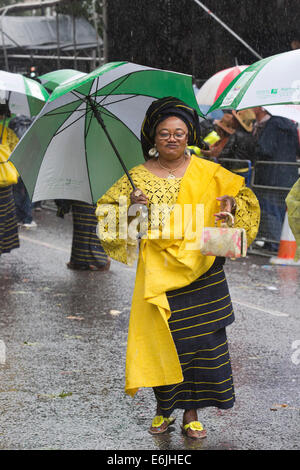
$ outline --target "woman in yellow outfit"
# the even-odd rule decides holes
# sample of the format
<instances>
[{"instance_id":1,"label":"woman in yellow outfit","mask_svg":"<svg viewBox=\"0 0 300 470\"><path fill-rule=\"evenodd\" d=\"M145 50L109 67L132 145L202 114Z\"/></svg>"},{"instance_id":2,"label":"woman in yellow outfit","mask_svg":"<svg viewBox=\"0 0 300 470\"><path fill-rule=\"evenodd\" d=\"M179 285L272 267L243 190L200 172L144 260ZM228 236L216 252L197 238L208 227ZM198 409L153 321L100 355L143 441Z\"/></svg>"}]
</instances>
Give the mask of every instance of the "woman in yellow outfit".
<instances>
[{"instance_id":1,"label":"woman in yellow outfit","mask_svg":"<svg viewBox=\"0 0 300 470\"><path fill-rule=\"evenodd\" d=\"M246 228L249 245L254 239L258 229L260 213L258 201L250 189L245 187L243 178L232 173L215 163L189 155L186 151L187 145L199 145L200 137L199 122L196 112L184 103L171 97L154 101L149 108L142 126L141 141L146 162L129 171L137 188L134 192L125 174L99 201L97 206L98 232L104 249L110 257L127 264L131 264L139 243L139 253L129 326L126 365L126 393L133 396L140 387L153 387L157 404L156 415L149 430L153 435L165 432L174 419L170 416L174 409L184 409L182 431L190 438L202 438L206 436L206 431L198 420L197 409L209 406L227 409L233 406L234 400L233 382L225 328L235 319L223 269L224 259L202 255L198 244L200 232L197 227L198 208L201 207L204 226L213 226L216 219L223 218L223 211L235 212L235 226ZM143 205L147 206L149 217L146 221L146 231L139 241L130 231L128 237L114 231L115 214L120 224L124 216L124 210L117 210L121 196L125 197L129 209ZM164 207L159 216L154 216L156 207ZM177 217L180 210L183 217Z\"/></svg>"},{"instance_id":2,"label":"woman in yellow outfit","mask_svg":"<svg viewBox=\"0 0 300 470\"><path fill-rule=\"evenodd\" d=\"M300 261L300 177L292 187L285 201L287 206L288 214L288 222L295 239L297 248L295 254L294 261Z\"/></svg>"},{"instance_id":3,"label":"woman in yellow outfit","mask_svg":"<svg viewBox=\"0 0 300 470\"><path fill-rule=\"evenodd\" d=\"M2 181L0 181L0 254L8 253L14 249L19 248L19 239L17 221L15 204L12 184L7 185ZM10 129L5 127L5 120L7 116L11 116L7 103L0 103L0 119L4 121L0 126L0 150L1 156L0 161L5 162L7 160L17 144L19 140L15 133Z\"/></svg>"}]
</instances>

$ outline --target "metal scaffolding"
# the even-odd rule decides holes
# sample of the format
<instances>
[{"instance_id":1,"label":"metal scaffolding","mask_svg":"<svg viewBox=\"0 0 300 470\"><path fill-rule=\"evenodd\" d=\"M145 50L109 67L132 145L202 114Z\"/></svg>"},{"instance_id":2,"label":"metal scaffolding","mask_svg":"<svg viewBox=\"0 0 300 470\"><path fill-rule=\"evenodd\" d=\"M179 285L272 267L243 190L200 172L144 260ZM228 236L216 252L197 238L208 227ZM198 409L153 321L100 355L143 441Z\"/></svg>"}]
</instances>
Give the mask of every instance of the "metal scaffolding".
<instances>
[{"instance_id":1,"label":"metal scaffolding","mask_svg":"<svg viewBox=\"0 0 300 470\"><path fill-rule=\"evenodd\" d=\"M106 19L106 6L107 0L101 1L102 11L102 15L98 15L96 11L96 0L92 1L93 9L93 22L96 33L97 41L96 47L92 48L88 54L79 55L76 40L76 22L73 10L74 3L80 0L39 0L41 1L18 3L0 8L0 32L2 39L2 47L5 70L10 71L9 59L38 61L41 60L56 60L58 70L61 65L61 61L66 61L73 62L73 66L76 70L79 62L88 62L93 69L107 61L106 29L105 25ZM57 43L56 54L44 54L28 51L23 48L21 44L17 44L10 36L9 39L14 42L18 52L14 52L10 53L7 47L5 47L5 36L8 37L3 28L3 21L6 15L13 13L22 11L39 10L43 13L44 9L50 7L55 7L56 11L56 41ZM57 7L64 3L70 3L70 16L72 17L73 33L73 53L69 54L62 50L60 40L59 15ZM101 40L98 33L98 28L101 24L105 37Z\"/></svg>"}]
</instances>

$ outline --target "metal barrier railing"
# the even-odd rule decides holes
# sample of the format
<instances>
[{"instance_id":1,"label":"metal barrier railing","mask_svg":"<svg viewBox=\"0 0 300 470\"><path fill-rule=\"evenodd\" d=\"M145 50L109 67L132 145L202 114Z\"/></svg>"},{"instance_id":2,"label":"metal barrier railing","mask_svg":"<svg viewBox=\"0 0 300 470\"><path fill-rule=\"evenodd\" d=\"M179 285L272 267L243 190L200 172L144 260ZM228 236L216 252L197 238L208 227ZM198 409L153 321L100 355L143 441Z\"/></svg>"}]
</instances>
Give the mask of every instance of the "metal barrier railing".
<instances>
[{"instance_id":1,"label":"metal barrier railing","mask_svg":"<svg viewBox=\"0 0 300 470\"><path fill-rule=\"evenodd\" d=\"M245 182L247 186L250 186L251 182L252 174L252 165L250 160L238 159L222 158L218 158L220 159L216 159L216 162L221 164L229 170L242 176L245 178ZM240 168L230 168L232 163L235 167L237 163ZM222 164L225 163L225 165Z\"/></svg>"},{"instance_id":2,"label":"metal barrier railing","mask_svg":"<svg viewBox=\"0 0 300 470\"><path fill-rule=\"evenodd\" d=\"M299 176L300 162L268 161L256 161L252 169L251 180L249 185L256 195L259 201L261 210L261 219L259 229L254 246L260 245L259 254L268 254L262 251L274 251L279 245L282 227L286 211L286 205L285 200L292 186L296 181ZM289 186L267 185L257 183L263 173L270 166L277 170L275 175L277 179L281 175L284 179L288 178L292 182ZM293 174L288 175L287 171L292 169L290 167L294 168ZM253 245L250 251L255 252Z\"/></svg>"}]
</instances>

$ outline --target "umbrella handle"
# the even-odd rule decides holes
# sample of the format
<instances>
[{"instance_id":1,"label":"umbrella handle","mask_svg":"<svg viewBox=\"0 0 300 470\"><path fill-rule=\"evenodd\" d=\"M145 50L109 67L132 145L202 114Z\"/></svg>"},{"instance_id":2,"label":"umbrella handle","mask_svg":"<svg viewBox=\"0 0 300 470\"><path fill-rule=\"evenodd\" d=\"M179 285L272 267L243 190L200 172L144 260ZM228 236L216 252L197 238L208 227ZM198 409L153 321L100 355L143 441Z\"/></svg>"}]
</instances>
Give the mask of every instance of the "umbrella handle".
<instances>
[{"instance_id":1,"label":"umbrella handle","mask_svg":"<svg viewBox=\"0 0 300 470\"><path fill-rule=\"evenodd\" d=\"M109 141L116 155L126 174L134 190L136 189L136 187L133 182L131 177L121 157L117 149L108 132L100 113L95 104L92 100L90 96L87 97L87 98L93 112L97 120L101 126Z\"/></svg>"}]
</instances>

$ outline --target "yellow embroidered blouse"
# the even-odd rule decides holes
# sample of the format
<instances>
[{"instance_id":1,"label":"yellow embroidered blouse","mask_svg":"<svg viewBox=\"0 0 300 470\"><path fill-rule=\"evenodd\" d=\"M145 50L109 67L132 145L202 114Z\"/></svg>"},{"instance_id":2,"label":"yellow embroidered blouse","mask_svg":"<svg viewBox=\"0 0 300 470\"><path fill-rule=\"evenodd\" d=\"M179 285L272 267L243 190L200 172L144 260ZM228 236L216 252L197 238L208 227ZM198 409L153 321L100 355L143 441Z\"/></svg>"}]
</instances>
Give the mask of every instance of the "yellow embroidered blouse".
<instances>
[{"instance_id":1,"label":"yellow embroidered blouse","mask_svg":"<svg viewBox=\"0 0 300 470\"><path fill-rule=\"evenodd\" d=\"M179 192L182 178L169 179L156 176L141 164L130 171L131 176L137 188L141 189L147 196L149 201L148 227L150 230L150 222L152 230L155 222L151 216L151 206L156 205L163 206L163 210L159 212L159 223L162 227L164 223L176 202ZM119 212L117 211L108 213L105 219L105 233L102 230L101 243L106 253L112 258L120 262L131 265L136 257L137 245L137 240L131 238L127 239L121 239L114 234L118 233L119 219ZM258 228L260 217L260 208L255 194L247 187L243 186L235 198L237 204L237 208L235 216L235 227L242 227L246 229L248 246L252 243L255 238ZM103 197L98 200L98 208L104 205L118 205L120 196L121 195L126 197L126 213L130 204L130 194L133 188L125 174L120 180L115 183ZM101 218L99 209L96 213L100 222ZM116 225L113 223L112 218L116 219Z\"/></svg>"}]
</instances>

